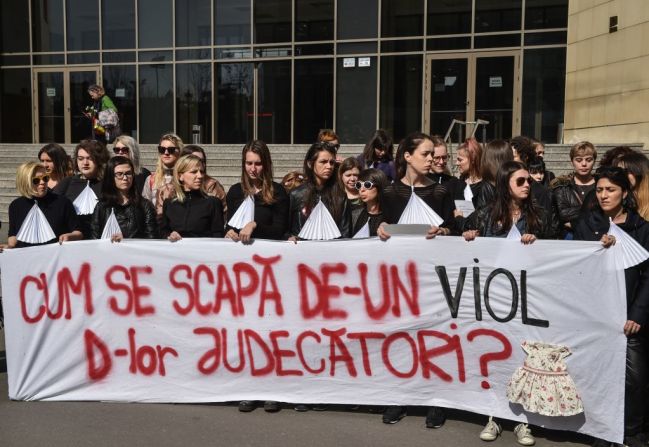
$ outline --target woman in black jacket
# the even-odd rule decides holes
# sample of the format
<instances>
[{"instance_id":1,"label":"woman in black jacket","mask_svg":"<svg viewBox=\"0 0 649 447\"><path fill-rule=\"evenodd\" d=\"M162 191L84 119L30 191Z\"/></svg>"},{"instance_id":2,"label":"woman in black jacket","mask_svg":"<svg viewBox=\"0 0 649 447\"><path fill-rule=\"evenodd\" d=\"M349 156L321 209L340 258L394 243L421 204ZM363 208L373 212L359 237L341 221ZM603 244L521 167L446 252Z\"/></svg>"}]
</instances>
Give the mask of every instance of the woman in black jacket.
<instances>
[{"instance_id":1,"label":"woman in black jacket","mask_svg":"<svg viewBox=\"0 0 649 447\"><path fill-rule=\"evenodd\" d=\"M627 312L627 320L622 328L627 338L625 396L625 445L633 446L642 445L643 427L647 420L646 407L647 386L649 382L649 356L647 352L646 328L649 318L649 259L641 264L625 269ZM635 202L626 170L618 167L601 167L595 175L595 193L597 201L590 210L584 211L580 218L572 222L575 240L601 241L606 248L616 243L614 237L608 234L611 220L646 249L649 249L649 223L638 215L635 208ZM601 445L609 445L602 441Z\"/></svg>"},{"instance_id":2,"label":"woman in black jacket","mask_svg":"<svg viewBox=\"0 0 649 447\"><path fill-rule=\"evenodd\" d=\"M172 181L175 192L175 197L164 200L162 216L161 231L162 236L174 242L186 237L211 237L220 238L224 236L223 208L221 202L217 199L207 195L203 188L203 164L201 159L193 155L184 155L174 164Z\"/></svg>"},{"instance_id":3,"label":"woman in black jacket","mask_svg":"<svg viewBox=\"0 0 649 447\"><path fill-rule=\"evenodd\" d=\"M229 189L226 197L229 220L236 214L244 200L251 196L254 201L254 219L239 228L232 227L228 221L225 237L247 243L253 238L276 240L281 240L286 232L288 221L288 197L284 189L280 184L273 181L273 168L270 152L266 144L260 140L253 140L244 147L242 153L242 165L241 182L234 185Z\"/></svg>"},{"instance_id":4,"label":"woman in black jacket","mask_svg":"<svg viewBox=\"0 0 649 447\"><path fill-rule=\"evenodd\" d=\"M159 237L158 225L154 207L149 201L142 198L134 181L135 169L132 161L128 158L121 156L115 156L107 164L102 186L102 198L95 208L91 222L92 236L96 239L101 238L106 223L113 211L122 232L112 235L111 241L118 242L125 238L154 239Z\"/></svg>"}]
</instances>

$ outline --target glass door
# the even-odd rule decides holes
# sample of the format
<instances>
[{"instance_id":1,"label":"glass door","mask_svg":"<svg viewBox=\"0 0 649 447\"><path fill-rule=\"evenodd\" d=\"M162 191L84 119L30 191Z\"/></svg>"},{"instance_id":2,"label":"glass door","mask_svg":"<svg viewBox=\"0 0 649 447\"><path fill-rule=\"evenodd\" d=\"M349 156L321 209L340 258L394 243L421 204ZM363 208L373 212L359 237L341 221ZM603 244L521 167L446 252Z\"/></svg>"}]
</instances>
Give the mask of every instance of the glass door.
<instances>
[{"instance_id":1,"label":"glass door","mask_svg":"<svg viewBox=\"0 0 649 447\"><path fill-rule=\"evenodd\" d=\"M433 135L445 135L453 119L466 121L468 110L467 92L468 80L468 57L461 58L437 58L429 60L429 79L430 99L426 107L429 133ZM452 138L456 140L456 134Z\"/></svg>"},{"instance_id":2,"label":"glass door","mask_svg":"<svg viewBox=\"0 0 649 447\"><path fill-rule=\"evenodd\" d=\"M34 90L35 98L34 121L36 129L35 138L37 143L44 143L53 142L71 144L87 138L92 138L92 123L83 113L87 106L91 106L92 102L87 92L89 86L99 82L99 69L95 67L83 68L52 68L34 69Z\"/></svg>"},{"instance_id":3,"label":"glass door","mask_svg":"<svg viewBox=\"0 0 649 447\"><path fill-rule=\"evenodd\" d=\"M480 128L476 136L480 141L484 138L488 141L494 139L508 139L520 132L514 121L515 116L516 78L515 71L517 67L517 57L512 55L504 56L476 57L475 66L475 83L474 118L488 121L489 125Z\"/></svg>"}]
</instances>

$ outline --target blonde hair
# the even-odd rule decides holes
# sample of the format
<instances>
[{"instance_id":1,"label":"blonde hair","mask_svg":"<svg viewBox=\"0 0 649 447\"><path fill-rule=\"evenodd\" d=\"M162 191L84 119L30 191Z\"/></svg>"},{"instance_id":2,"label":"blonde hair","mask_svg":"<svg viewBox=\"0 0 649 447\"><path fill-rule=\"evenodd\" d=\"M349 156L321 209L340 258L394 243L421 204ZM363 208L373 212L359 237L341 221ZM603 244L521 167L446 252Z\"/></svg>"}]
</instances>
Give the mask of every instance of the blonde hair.
<instances>
[{"instance_id":1,"label":"blonde hair","mask_svg":"<svg viewBox=\"0 0 649 447\"><path fill-rule=\"evenodd\" d=\"M154 182L153 189L159 188L165 185L165 168L161 160L161 157L159 156L157 161L155 173L153 175ZM166 133L161 136L159 143L160 144L164 141L171 141L175 146L179 148L178 155L181 152L184 146L182 139L177 135L173 133ZM174 177L175 175L175 165L174 167ZM178 159L176 163L179 161Z\"/></svg>"},{"instance_id":2,"label":"blonde hair","mask_svg":"<svg viewBox=\"0 0 649 447\"><path fill-rule=\"evenodd\" d=\"M644 220L649 220L649 175L644 175L639 185L636 186L634 193L635 194L638 207L638 213Z\"/></svg>"},{"instance_id":3,"label":"blonde hair","mask_svg":"<svg viewBox=\"0 0 649 447\"><path fill-rule=\"evenodd\" d=\"M135 139L130 136L122 134L116 138L113 144L113 147L119 142L128 148L131 155L130 158L133 164L135 174L139 174L142 172L142 168L140 164L140 152L139 147Z\"/></svg>"},{"instance_id":4,"label":"blonde hair","mask_svg":"<svg viewBox=\"0 0 649 447\"><path fill-rule=\"evenodd\" d=\"M180 175L193 169L197 166L199 170L202 170L203 164L202 160L198 157L194 155L188 154L179 158L174 166L172 183L175 191L175 200L176 200L182 203L185 201L186 194L180 181ZM204 181L201 185L200 190L203 195L207 195L207 194L204 188Z\"/></svg>"},{"instance_id":5,"label":"blonde hair","mask_svg":"<svg viewBox=\"0 0 649 447\"><path fill-rule=\"evenodd\" d=\"M44 166L38 163L30 161L21 164L17 169L16 178L16 188L19 194L23 197L30 199L34 196L34 190L32 181L37 171L46 171Z\"/></svg>"}]
</instances>

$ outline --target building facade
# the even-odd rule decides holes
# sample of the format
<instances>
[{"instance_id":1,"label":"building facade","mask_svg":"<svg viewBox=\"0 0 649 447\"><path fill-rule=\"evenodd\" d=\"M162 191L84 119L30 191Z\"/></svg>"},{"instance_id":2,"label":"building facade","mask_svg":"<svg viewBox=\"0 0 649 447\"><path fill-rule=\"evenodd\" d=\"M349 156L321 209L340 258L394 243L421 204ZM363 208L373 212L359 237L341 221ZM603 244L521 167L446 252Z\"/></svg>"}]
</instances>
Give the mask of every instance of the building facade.
<instances>
[{"instance_id":1,"label":"building facade","mask_svg":"<svg viewBox=\"0 0 649 447\"><path fill-rule=\"evenodd\" d=\"M560 140L563 120L569 0L19 0L0 0L0 143L50 142L73 143L91 134L82 112L90 102L86 87L100 82L119 109L123 131L146 143L155 143L162 132L173 131L190 141L193 127L200 126L200 143L233 144L256 138L279 144L311 143L320 128L335 128L344 143L364 143L377 127L386 129L397 139L414 130L445 135L452 120L490 122L476 134L482 140L522 133L550 143Z\"/></svg>"}]
</instances>

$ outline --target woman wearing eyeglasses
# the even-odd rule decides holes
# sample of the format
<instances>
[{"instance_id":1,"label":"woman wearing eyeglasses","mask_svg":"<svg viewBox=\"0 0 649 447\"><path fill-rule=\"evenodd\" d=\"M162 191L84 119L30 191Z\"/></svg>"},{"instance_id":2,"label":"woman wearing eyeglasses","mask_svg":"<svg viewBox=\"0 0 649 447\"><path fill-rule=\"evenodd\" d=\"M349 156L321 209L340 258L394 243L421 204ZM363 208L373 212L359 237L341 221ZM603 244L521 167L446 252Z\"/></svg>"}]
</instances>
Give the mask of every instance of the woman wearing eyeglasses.
<instances>
[{"instance_id":1,"label":"woman wearing eyeglasses","mask_svg":"<svg viewBox=\"0 0 649 447\"><path fill-rule=\"evenodd\" d=\"M35 162L27 162L19 165L16 176L16 187L20 196L9 205L9 215L8 248L18 248L49 243L79 240L83 238L79 225L78 217L70 200L65 197L53 193L47 186L50 179L45 167ZM29 242L30 238L23 238L21 230L27 216L33 208L35 203L45 217L55 237L49 241L35 242Z\"/></svg>"},{"instance_id":2,"label":"woman wearing eyeglasses","mask_svg":"<svg viewBox=\"0 0 649 447\"><path fill-rule=\"evenodd\" d=\"M355 189L359 192L359 197L364 205L352 211L352 218L353 226L352 235L357 235L367 223L369 236L376 236L378 227L383 220L383 214L381 210L381 203L383 196L384 189L388 184L388 177L379 169L370 168L366 169L361 172L355 185Z\"/></svg>"},{"instance_id":3,"label":"woman wearing eyeglasses","mask_svg":"<svg viewBox=\"0 0 649 447\"><path fill-rule=\"evenodd\" d=\"M125 238L153 239L159 237L157 220L155 210L150 202L142 198L136 189L134 181L135 171L134 164L129 158L121 156L115 156L108 161L102 187L102 198L96 206L91 222L92 236L96 240L102 236L106 223L113 211L120 228L120 233L112 235L111 240L116 243Z\"/></svg>"},{"instance_id":4,"label":"woman wearing eyeglasses","mask_svg":"<svg viewBox=\"0 0 649 447\"><path fill-rule=\"evenodd\" d=\"M339 230L342 238L351 238L351 210L344 192L338 185L335 172L336 168L336 150L331 144L324 142L319 142L312 144L305 156L303 167L305 182L290 193L288 239L296 241L301 230L320 200L331 215Z\"/></svg>"},{"instance_id":5,"label":"woman wearing eyeglasses","mask_svg":"<svg viewBox=\"0 0 649 447\"><path fill-rule=\"evenodd\" d=\"M48 176L49 177L48 188L52 189L64 178L73 175L72 160L66 152L65 149L58 144L54 143L50 143L42 147L38 153L38 159L45 168Z\"/></svg>"},{"instance_id":6,"label":"woman wearing eyeglasses","mask_svg":"<svg viewBox=\"0 0 649 447\"><path fill-rule=\"evenodd\" d=\"M161 235L174 242L186 237L210 237L219 238L223 237L224 231L223 212L221 202L217 199L206 194L203 181L203 167L201 159L193 155L184 155L174 165L172 183L174 190L174 196L164 201L162 210Z\"/></svg>"},{"instance_id":7,"label":"woman wearing eyeglasses","mask_svg":"<svg viewBox=\"0 0 649 447\"><path fill-rule=\"evenodd\" d=\"M54 188L53 192L66 197L72 202L80 219L81 229L85 238L91 238L90 222L97 200L101 198L101 181L103 177L106 164L110 158L110 154L103 143L93 140L83 140L76 146L73 158L77 174L65 178Z\"/></svg>"},{"instance_id":8,"label":"woman wearing eyeglasses","mask_svg":"<svg viewBox=\"0 0 649 447\"><path fill-rule=\"evenodd\" d=\"M133 163L135 176L134 181L135 187L140 195L142 193L146 180L151 173L150 171L141 165L140 156L140 150L138 145L134 138L126 135L119 135L114 142L113 150L114 156L122 156L130 159Z\"/></svg>"},{"instance_id":9,"label":"woman wearing eyeglasses","mask_svg":"<svg viewBox=\"0 0 649 447\"><path fill-rule=\"evenodd\" d=\"M159 218L162 214L162 207L165 200L173 196L174 188L172 183L173 175L173 169L178 159L183 148L183 143L180 137L172 133L168 133L161 136L158 147L159 156L155 172L150 175L146 180L142 192L142 196L153 203Z\"/></svg>"}]
</instances>

